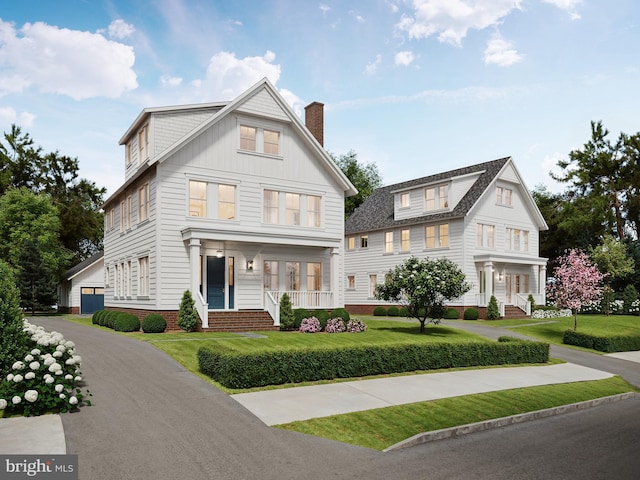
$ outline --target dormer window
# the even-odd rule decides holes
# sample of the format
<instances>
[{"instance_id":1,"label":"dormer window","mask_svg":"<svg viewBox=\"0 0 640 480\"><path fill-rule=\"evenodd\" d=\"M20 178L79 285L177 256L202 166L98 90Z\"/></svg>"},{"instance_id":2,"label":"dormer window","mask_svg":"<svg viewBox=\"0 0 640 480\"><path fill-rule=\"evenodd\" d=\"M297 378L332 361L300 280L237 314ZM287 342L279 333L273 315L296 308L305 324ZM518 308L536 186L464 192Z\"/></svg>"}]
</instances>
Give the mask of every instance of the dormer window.
<instances>
[{"instance_id":1,"label":"dormer window","mask_svg":"<svg viewBox=\"0 0 640 480\"><path fill-rule=\"evenodd\" d=\"M448 185L444 184L446 185L442 185L426 188L425 191L425 211L439 210L448 208Z\"/></svg>"},{"instance_id":2,"label":"dormer window","mask_svg":"<svg viewBox=\"0 0 640 480\"><path fill-rule=\"evenodd\" d=\"M512 206L512 191L513 190L501 187L496 187L496 204L504 206Z\"/></svg>"},{"instance_id":3,"label":"dormer window","mask_svg":"<svg viewBox=\"0 0 640 480\"><path fill-rule=\"evenodd\" d=\"M409 192L405 192L400 194L400 208L409 208L410 206L410 194Z\"/></svg>"},{"instance_id":4,"label":"dormer window","mask_svg":"<svg viewBox=\"0 0 640 480\"><path fill-rule=\"evenodd\" d=\"M148 148L149 144L148 131L148 125L144 125L138 133L138 139L139 161L141 163L148 158L149 154L149 150Z\"/></svg>"}]
</instances>

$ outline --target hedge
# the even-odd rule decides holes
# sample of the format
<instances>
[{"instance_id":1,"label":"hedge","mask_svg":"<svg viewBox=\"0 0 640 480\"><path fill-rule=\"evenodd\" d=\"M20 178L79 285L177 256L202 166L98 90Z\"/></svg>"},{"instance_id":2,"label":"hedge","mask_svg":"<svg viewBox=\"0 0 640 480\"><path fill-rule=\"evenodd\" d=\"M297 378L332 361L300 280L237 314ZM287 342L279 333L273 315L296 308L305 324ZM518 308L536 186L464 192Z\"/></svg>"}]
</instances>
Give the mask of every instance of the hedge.
<instances>
[{"instance_id":1,"label":"hedge","mask_svg":"<svg viewBox=\"0 0 640 480\"><path fill-rule=\"evenodd\" d=\"M113 327L115 331L124 332L136 332L140 330L140 322L137 316L133 314L121 312L116 314L113 323Z\"/></svg>"},{"instance_id":2,"label":"hedge","mask_svg":"<svg viewBox=\"0 0 640 480\"><path fill-rule=\"evenodd\" d=\"M144 333L162 333L166 330L167 324L165 318L161 314L153 313L145 316L141 323L141 328Z\"/></svg>"},{"instance_id":3,"label":"hedge","mask_svg":"<svg viewBox=\"0 0 640 480\"><path fill-rule=\"evenodd\" d=\"M349 378L373 375L461 367L530 363L546 363L549 358L549 344L529 341L513 341L489 343L435 344L413 343L409 344L356 346L327 349L275 351L241 354L220 345L215 348L201 347L197 353L200 371L226 387L236 389L339 378Z\"/></svg>"},{"instance_id":4,"label":"hedge","mask_svg":"<svg viewBox=\"0 0 640 480\"><path fill-rule=\"evenodd\" d=\"M381 306L378 306L374 308L373 315L376 316L387 316L387 310L385 307Z\"/></svg>"},{"instance_id":5,"label":"hedge","mask_svg":"<svg viewBox=\"0 0 640 480\"><path fill-rule=\"evenodd\" d=\"M608 353L640 350L640 336L613 336L607 337L591 335L570 330L566 330L563 336L563 343L571 345L578 346Z\"/></svg>"}]
</instances>

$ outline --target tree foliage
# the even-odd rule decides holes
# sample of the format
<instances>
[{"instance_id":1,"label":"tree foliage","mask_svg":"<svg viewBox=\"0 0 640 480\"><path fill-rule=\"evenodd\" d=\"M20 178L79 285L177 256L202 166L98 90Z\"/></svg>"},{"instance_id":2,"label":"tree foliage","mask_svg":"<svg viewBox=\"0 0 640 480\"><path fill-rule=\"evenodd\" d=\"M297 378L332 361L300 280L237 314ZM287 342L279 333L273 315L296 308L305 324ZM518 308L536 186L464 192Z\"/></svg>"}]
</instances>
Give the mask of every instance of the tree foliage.
<instances>
[{"instance_id":1,"label":"tree foliage","mask_svg":"<svg viewBox=\"0 0 640 480\"><path fill-rule=\"evenodd\" d=\"M61 225L60 238L65 248L72 253L71 260L72 264L76 264L102 249L103 227L103 216L100 210L106 189L97 187L93 182L78 177L79 165L77 159L61 155L57 152L45 153L41 147L36 147L33 140L28 133L23 133L20 127L12 124L10 132L4 134L4 141L0 141L0 198L13 189L25 188L34 193L47 195L57 208L57 212Z\"/></svg>"},{"instance_id":2,"label":"tree foliage","mask_svg":"<svg viewBox=\"0 0 640 480\"><path fill-rule=\"evenodd\" d=\"M585 252L577 249L573 249L557 259L557 265L554 271L554 280L547 289L549 298L554 302L558 308L570 308L574 315L574 331L577 330L577 314L582 306L600 299L602 292L602 284L604 276L590 260Z\"/></svg>"},{"instance_id":3,"label":"tree foliage","mask_svg":"<svg viewBox=\"0 0 640 480\"><path fill-rule=\"evenodd\" d=\"M398 303L407 308L408 316L420 321L420 333L424 332L425 323L439 323L446 311L445 302L460 297L470 290L471 286L465 280L465 275L457 265L447 258L441 258L434 260L411 257L388 272L384 284L377 286L375 294L377 299Z\"/></svg>"},{"instance_id":4,"label":"tree foliage","mask_svg":"<svg viewBox=\"0 0 640 480\"><path fill-rule=\"evenodd\" d=\"M186 332L192 331L196 326L198 319L198 314L195 308L195 302L190 291L186 290L183 294L179 307L178 318L178 326Z\"/></svg>"},{"instance_id":5,"label":"tree foliage","mask_svg":"<svg viewBox=\"0 0 640 480\"><path fill-rule=\"evenodd\" d=\"M375 163L360 163L357 158L357 153L351 150L345 155L338 157L331 153L328 153L334 161L355 187L358 191L357 195L345 198L345 218L348 218L353 212L359 206L378 188L382 185L382 179Z\"/></svg>"},{"instance_id":6,"label":"tree foliage","mask_svg":"<svg viewBox=\"0 0 640 480\"><path fill-rule=\"evenodd\" d=\"M15 285L12 270L8 264L0 259L0 378L4 378L8 372L15 359L21 357L26 349L28 339L23 330L24 325L22 315L20 308L20 299L18 290Z\"/></svg>"}]
</instances>

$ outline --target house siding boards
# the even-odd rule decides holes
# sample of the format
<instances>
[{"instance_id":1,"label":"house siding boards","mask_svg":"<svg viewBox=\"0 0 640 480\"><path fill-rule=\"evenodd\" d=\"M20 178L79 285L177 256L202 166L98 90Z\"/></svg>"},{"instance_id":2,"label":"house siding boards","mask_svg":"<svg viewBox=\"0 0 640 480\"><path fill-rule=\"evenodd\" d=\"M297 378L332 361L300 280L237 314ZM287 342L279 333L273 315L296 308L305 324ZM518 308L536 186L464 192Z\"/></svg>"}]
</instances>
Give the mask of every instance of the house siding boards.
<instances>
[{"instance_id":1,"label":"house siding boards","mask_svg":"<svg viewBox=\"0 0 640 480\"><path fill-rule=\"evenodd\" d=\"M377 189L354 213L346 222L345 282L349 276L355 276L356 288L346 290L345 299L347 306L375 305L383 303L369 297L369 276L377 273L380 284L387 272L411 256L435 258L447 257L460 266L473 289L462 298L452 304L462 306L478 306L480 287L479 272L489 265L497 279L499 273L510 275L511 289L507 288L506 281L494 282L496 297L508 304L514 303L514 286L528 287L528 293L543 294L543 287L539 283L546 259L538 258L539 230L548 228L519 175L511 158L505 158ZM425 188L448 184L448 208L425 213ZM425 228L429 225L438 225L449 224L448 247L425 248ZM507 229L529 232L527 250L508 248ZM494 226L493 247L477 246L477 223ZM392 254L384 253L384 232L394 232L394 250ZM510 205L503 205L497 200L496 185L510 191ZM401 230L410 230L410 250L401 251ZM406 208L401 207L401 194L409 194L411 204ZM368 248L360 247L360 238L364 235L368 237ZM355 238L353 250L349 248L350 236Z\"/></svg>"},{"instance_id":2,"label":"house siding boards","mask_svg":"<svg viewBox=\"0 0 640 480\"><path fill-rule=\"evenodd\" d=\"M107 307L142 312L176 310L184 291L199 285L206 303L208 278L207 263L221 251L225 264L224 306L221 310L264 310L263 266L264 259L281 262L294 261L301 263L301 291L306 285L306 266L309 262L322 264L322 291L332 292L332 309L344 305L342 290L342 249L344 234L344 196L355 192L355 188L337 168L270 84L265 79L231 103L168 109L146 109L124 136L120 143L138 142L137 128L149 125L151 158L125 179L125 184L105 203L105 211L115 207L114 228L105 231L105 263L110 270L105 303ZM283 214L279 224L264 224L264 189L278 191L282 210L286 192L300 194L300 217L306 218L305 203L309 195L321 197L321 226L285 225ZM126 232L120 232L120 201L148 180L151 217L141 225L134 218ZM280 132L277 155L240 149L240 124ZM132 295L114 295L114 266L133 259ZM206 183L206 212L204 217L192 217L189 212L189 180ZM216 197L219 185L235 186L234 219L218 219ZM137 296L139 270L136 260L139 255L149 256L149 296ZM246 268L249 260L253 260L253 269ZM132 209L137 213L137 195ZM228 266L232 256L234 264L233 270Z\"/></svg>"}]
</instances>

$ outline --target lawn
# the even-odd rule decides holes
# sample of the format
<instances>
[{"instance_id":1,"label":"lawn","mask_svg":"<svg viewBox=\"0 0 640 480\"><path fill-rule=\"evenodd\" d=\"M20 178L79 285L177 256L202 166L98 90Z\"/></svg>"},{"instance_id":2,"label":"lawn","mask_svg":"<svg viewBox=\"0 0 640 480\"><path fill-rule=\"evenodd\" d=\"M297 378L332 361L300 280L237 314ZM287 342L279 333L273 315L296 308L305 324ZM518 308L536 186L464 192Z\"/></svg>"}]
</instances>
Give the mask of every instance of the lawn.
<instances>
[{"instance_id":1,"label":"lawn","mask_svg":"<svg viewBox=\"0 0 640 480\"><path fill-rule=\"evenodd\" d=\"M533 387L448 398L438 400L332 416L284 424L276 427L378 450L381 450L420 433L564 405L637 390L619 377L603 380Z\"/></svg>"},{"instance_id":2,"label":"lawn","mask_svg":"<svg viewBox=\"0 0 640 480\"><path fill-rule=\"evenodd\" d=\"M579 332L599 336L640 336L640 317L636 316L622 315L614 315L610 316L598 315L578 315L577 330ZM532 336L543 341L566 346L562 343L563 335L566 330L573 330L574 324L574 317L553 318L554 323L540 323L536 325L511 328L516 332ZM591 352L596 352L593 350L587 350Z\"/></svg>"}]
</instances>

